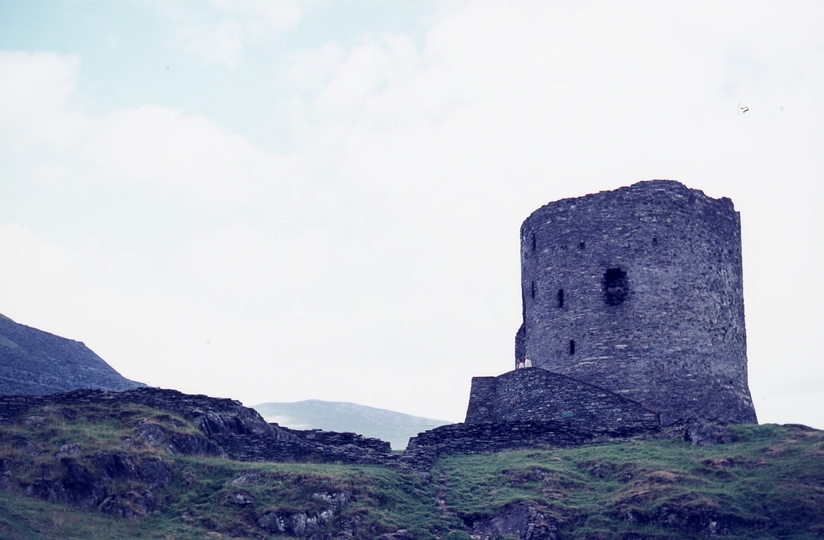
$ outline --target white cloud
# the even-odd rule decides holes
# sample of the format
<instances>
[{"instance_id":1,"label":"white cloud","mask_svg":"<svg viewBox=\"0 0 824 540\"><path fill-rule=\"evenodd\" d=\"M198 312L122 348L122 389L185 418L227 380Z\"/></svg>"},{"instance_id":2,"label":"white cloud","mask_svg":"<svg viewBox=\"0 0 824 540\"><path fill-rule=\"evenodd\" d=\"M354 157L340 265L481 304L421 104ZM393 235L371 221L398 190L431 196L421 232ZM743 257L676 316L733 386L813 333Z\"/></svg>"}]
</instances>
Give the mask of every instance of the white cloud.
<instances>
[{"instance_id":1,"label":"white cloud","mask_svg":"<svg viewBox=\"0 0 824 540\"><path fill-rule=\"evenodd\" d=\"M301 15L300 2L296 0L282 0L275 2L268 0L212 0L212 4L218 12L231 14L247 18L252 33L278 30L296 25L299 21Z\"/></svg>"},{"instance_id":2,"label":"white cloud","mask_svg":"<svg viewBox=\"0 0 824 540\"><path fill-rule=\"evenodd\" d=\"M272 196L276 189L289 189L300 177L302 159L298 156L281 157L269 154L252 145L240 135L227 134L210 120L198 115L185 115L180 112L154 106L145 106L140 108L114 112L107 116L97 140L88 151L94 163L107 174L157 186L164 190L182 194L204 204L218 206L256 203Z\"/></svg>"},{"instance_id":3,"label":"white cloud","mask_svg":"<svg viewBox=\"0 0 824 540\"><path fill-rule=\"evenodd\" d=\"M74 158L70 162L50 163L42 158L33 166L30 177L54 183L82 173L88 178L123 179L152 186L209 206L233 206L263 203L275 194L309 200L308 194L300 195L303 159L300 155L280 156L271 154L253 145L240 135L227 133L208 118L152 105L131 109L114 111L103 117L96 117L75 105L75 84L79 70L79 60L55 55L0 52L0 135L13 147L20 149L36 144L47 144L50 150L73 148ZM92 170L87 168L75 158L86 155L91 160Z\"/></svg>"},{"instance_id":4,"label":"white cloud","mask_svg":"<svg viewBox=\"0 0 824 540\"><path fill-rule=\"evenodd\" d=\"M18 308L23 306L27 303L33 306L32 311L44 308L50 298L70 289L69 285L74 277L74 258L66 247L51 245L39 239L18 224L11 223L0 226L0 249L2 253L0 269L4 295L3 302L6 307L10 304ZM24 284L36 282L36 287L29 288ZM37 297L29 296L37 290ZM70 272L59 271L55 272L56 268Z\"/></svg>"},{"instance_id":5,"label":"white cloud","mask_svg":"<svg viewBox=\"0 0 824 540\"><path fill-rule=\"evenodd\" d=\"M86 126L86 118L76 107L72 99L80 63L77 57L62 57L55 54L0 51L0 136L15 147L21 147L42 143L64 146L74 144L78 135Z\"/></svg>"},{"instance_id":6,"label":"white cloud","mask_svg":"<svg viewBox=\"0 0 824 540\"><path fill-rule=\"evenodd\" d=\"M239 22L230 19L211 24L203 24L196 26L191 26L178 30L175 36L177 40L184 42L188 52L199 57L208 63L223 63L231 66L235 64L239 58L242 51L245 31Z\"/></svg>"},{"instance_id":7,"label":"white cloud","mask_svg":"<svg viewBox=\"0 0 824 540\"><path fill-rule=\"evenodd\" d=\"M295 0L279 0L275 2L263 0L213 0L209 3L179 1L175 2L159 2L155 4L158 15L163 19L174 24L173 39L183 44L185 50L205 63L233 66L240 60L243 50L248 44L262 41L278 32L295 25L300 19L300 4Z\"/></svg>"},{"instance_id":8,"label":"white cloud","mask_svg":"<svg viewBox=\"0 0 824 540\"><path fill-rule=\"evenodd\" d=\"M271 298L274 292L282 291L307 290L320 284L329 274L332 260L339 260L341 247L336 245L325 231L304 230L297 237L279 241L250 226L238 224L212 233L197 235L182 252L176 271L177 288L194 291L198 294L207 295L235 303L254 302L258 299Z\"/></svg>"},{"instance_id":9,"label":"white cloud","mask_svg":"<svg viewBox=\"0 0 824 540\"><path fill-rule=\"evenodd\" d=\"M287 73L292 83L298 89L306 91L314 91L323 85L328 83L328 79L337 69L344 56L344 50L340 45L334 42L328 42L316 50L305 50L287 54Z\"/></svg>"}]
</instances>

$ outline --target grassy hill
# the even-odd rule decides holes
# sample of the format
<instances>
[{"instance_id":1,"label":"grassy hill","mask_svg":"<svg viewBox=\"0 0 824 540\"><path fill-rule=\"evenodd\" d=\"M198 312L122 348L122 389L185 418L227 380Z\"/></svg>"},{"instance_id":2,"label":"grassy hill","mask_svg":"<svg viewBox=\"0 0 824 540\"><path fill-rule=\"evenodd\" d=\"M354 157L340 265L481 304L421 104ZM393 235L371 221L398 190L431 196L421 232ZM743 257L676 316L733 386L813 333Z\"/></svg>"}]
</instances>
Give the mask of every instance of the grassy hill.
<instances>
[{"instance_id":1,"label":"grassy hill","mask_svg":"<svg viewBox=\"0 0 824 540\"><path fill-rule=\"evenodd\" d=\"M198 430L180 416L138 405L78 406L68 410L47 407L26 413L26 418L0 426L0 539L249 538L465 539L471 538L660 539L724 536L728 538L820 538L824 533L824 432L798 426L746 425L729 427L734 442L707 447L693 446L678 437L638 438L576 448L539 448L486 455L458 456L439 459L429 474L378 466L238 462L223 458L172 455L164 447L141 443L136 433L152 434L148 424L163 427L167 433L192 434ZM64 474L108 492L103 504L88 506L82 489L61 504L46 502L62 496L47 479ZM165 480L145 473L162 462L170 468Z\"/></svg>"},{"instance_id":2,"label":"grassy hill","mask_svg":"<svg viewBox=\"0 0 824 540\"><path fill-rule=\"evenodd\" d=\"M409 438L419 433L450 422L414 416L393 411L345 402L333 402L317 400L308 400L292 403L263 403L253 407L268 421L294 429L320 429L330 431L358 433L367 437L378 438L391 443L393 449L400 450L406 448Z\"/></svg>"}]
</instances>

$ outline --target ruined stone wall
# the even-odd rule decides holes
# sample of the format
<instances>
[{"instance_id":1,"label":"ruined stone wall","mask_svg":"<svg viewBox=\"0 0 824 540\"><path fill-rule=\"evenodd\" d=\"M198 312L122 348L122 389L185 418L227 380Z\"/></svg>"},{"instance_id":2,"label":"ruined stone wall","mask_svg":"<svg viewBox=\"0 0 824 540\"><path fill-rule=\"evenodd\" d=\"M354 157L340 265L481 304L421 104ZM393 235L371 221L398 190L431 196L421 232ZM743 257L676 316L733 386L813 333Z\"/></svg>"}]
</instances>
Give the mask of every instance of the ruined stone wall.
<instances>
[{"instance_id":1,"label":"ruined stone wall","mask_svg":"<svg viewBox=\"0 0 824 540\"><path fill-rule=\"evenodd\" d=\"M659 413L636 402L605 390L571 378L539 368L518 369L497 377L474 377L472 383L472 389L466 419L467 424L490 422L537 422L562 421L576 428L593 431L626 430L646 430L659 428L660 424Z\"/></svg>"},{"instance_id":2,"label":"ruined stone wall","mask_svg":"<svg viewBox=\"0 0 824 540\"><path fill-rule=\"evenodd\" d=\"M249 461L307 461L367 464L387 464L393 461L389 443L351 433L341 433L316 430L305 431L288 429L265 421L258 412L234 400L186 394L173 390L150 388L139 388L121 392L109 392L97 390L81 390L39 397L29 396L0 396L0 426L10 424L19 419L32 409L45 406L58 407L69 409L89 405L100 405L111 407L133 403L178 414L192 423L202 432L203 436L167 437L163 442L170 453L189 455L223 455L233 459ZM150 434L160 441L165 437L162 432Z\"/></svg>"},{"instance_id":3,"label":"ruined stone wall","mask_svg":"<svg viewBox=\"0 0 824 540\"><path fill-rule=\"evenodd\" d=\"M615 427L609 430L590 429L580 425L576 426L565 420L551 420L549 421L515 421L448 424L421 433L411 438L405 452L400 457L398 465L415 470L429 470L438 456L450 455L492 453L507 450L533 448L537 446L572 447L609 441L619 438L634 436L654 436L661 432L658 426Z\"/></svg>"},{"instance_id":4,"label":"ruined stone wall","mask_svg":"<svg viewBox=\"0 0 824 540\"><path fill-rule=\"evenodd\" d=\"M713 199L673 181L654 180L619 189L551 203L535 211L521 226L522 284L524 322L516 337L516 355L529 356L534 365L598 386L662 412L665 425L688 417L741 422L757 422L748 389L739 216L729 198Z\"/></svg>"}]
</instances>

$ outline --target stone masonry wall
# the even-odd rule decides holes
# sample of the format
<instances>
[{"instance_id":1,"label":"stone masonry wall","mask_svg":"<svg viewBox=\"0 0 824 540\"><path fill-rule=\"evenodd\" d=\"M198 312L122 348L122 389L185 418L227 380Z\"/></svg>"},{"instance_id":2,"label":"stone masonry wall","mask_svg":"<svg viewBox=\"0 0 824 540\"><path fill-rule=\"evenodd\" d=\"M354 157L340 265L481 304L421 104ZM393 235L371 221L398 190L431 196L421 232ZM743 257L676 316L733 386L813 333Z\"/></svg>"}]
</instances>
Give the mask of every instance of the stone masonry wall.
<instances>
[{"instance_id":1,"label":"stone masonry wall","mask_svg":"<svg viewBox=\"0 0 824 540\"><path fill-rule=\"evenodd\" d=\"M562 421L576 428L593 431L657 429L660 425L659 413L636 402L613 393L568 377L539 368L527 368L512 371L496 377L474 377L472 383L472 389L466 419L467 424L490 422L537 422Z\"/></svg>"},{"instance_id":2,"label":"stone masonry wall","mask_svg":"<svg viewBox=\"0 0 824 540\"><path fill-rule=\"evenodd\" d=\"M521 226L523 325L517 334L516 355L529 356L534 366L557 372L608 390L660 411L665 425L690 418L742 422L757 422L748 387L739 217L729 198L713 199L673 181L654 180L619 189L551 203L535 211Z\"/></svg>"},{"instance_id":3,"label":"stone masonry wall","mask_svg":"<svg viewBox=\"0 0 824 540\"><path fill-rule=\"evenodd\" d=\"M660 432L659 426L614 427L607 431L576 426L565 420L552 420L539 422L532 421L465 423L444 425L421 433L411 438L405 452L400 457L399 466L421 471L429 470L434 462L439 456L450 455L492 453L505 450L533 448L537 446L572 447L603 442L631 436L654 436Z\"/></svg>"}]
</instances>

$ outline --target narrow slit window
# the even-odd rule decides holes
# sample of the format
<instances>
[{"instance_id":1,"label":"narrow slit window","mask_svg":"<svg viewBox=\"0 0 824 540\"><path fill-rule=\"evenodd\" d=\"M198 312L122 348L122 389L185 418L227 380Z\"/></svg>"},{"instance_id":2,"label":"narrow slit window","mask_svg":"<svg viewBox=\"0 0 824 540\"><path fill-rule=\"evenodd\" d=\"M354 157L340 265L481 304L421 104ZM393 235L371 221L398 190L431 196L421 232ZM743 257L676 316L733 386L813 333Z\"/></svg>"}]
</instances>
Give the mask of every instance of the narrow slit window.
<instances>
[{"instance_id":1,"label":"narrow slit window","mask_svg":"<svg viewBox=\"0 0 824 540\"><path fill-rule=\"evenodd\" d=\"M533 252L537 251L536 250L536 237L534 233L533 232L531 239L531 247Z\"/></svg>"},{"instance_id":2,"label":"narrow slit window","mask_svg":"<svg viewBox=\"0 0 824 540\"><path fill-rule=\"evenodd\" d=\"M558 308L563 308L564 306L564 291L563 289L559 289L557 295L557 302Z\"/></svg>"},{"instance_id":3,"label":"narrow slit window","mask_svg":"<svg viewBox=\"0 0 824 540\"><path fill-rule=\"evenodd\" d=\"M576 347L575 341L574 339L570 340L569 341L569 354L574 356Z\"/></svg>"},{"instance_id":4,"label":"narrow slit window","mask_svg":"<svg viewBox=\"0 0 824 540\"><path fill-rule=\"evenodd\" d=\"M531 296L534 300L536 296L536 286L534 281L532 281L531 284Z\"/></svg>"}]
</instances>

